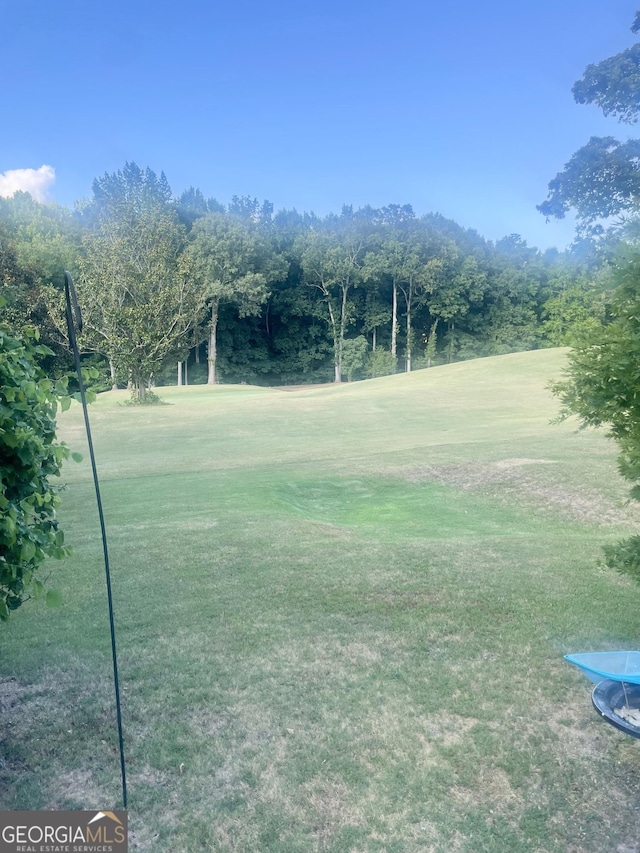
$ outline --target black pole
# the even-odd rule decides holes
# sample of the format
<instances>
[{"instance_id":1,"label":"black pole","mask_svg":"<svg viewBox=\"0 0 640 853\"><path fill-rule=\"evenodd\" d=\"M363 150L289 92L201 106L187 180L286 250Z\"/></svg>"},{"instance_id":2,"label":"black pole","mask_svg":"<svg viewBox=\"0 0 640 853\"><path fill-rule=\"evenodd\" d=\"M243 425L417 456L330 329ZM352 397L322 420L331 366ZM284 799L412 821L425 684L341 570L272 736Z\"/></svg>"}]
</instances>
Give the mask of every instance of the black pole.
<instances>
[{"instance_id":1,"label":"black pole","mask_svg":"<svg viewBox=\"0 0 640 853\"><path fill-rule=\"evenodd\" d=\"M77 325L78 331L82 331L82 320L71 273L65 270L64 274L65 280L66 314L69 342L74 354L89 450L102 537L109 615L114 683L121 770L123 805L127 809L126 774L118 670L110 568L105 524L89 419L85 388L82 376L80 359L75 330Z\"/></svg>"}]
</instances>

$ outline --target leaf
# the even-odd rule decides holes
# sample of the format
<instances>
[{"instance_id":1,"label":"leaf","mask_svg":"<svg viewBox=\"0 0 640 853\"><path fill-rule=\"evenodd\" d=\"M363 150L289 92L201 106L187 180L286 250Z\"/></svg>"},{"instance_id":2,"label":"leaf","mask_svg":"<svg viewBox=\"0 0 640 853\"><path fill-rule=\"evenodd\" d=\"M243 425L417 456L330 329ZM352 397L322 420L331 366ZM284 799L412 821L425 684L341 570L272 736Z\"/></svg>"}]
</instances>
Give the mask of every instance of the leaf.
<instances>
[{"instance_id":1,"label":"leaf","mask_svg":"<svg viewBox=\"0 0 640 853\"><path fill-rule=\"evenodd\" d=\"M76 463L80 463L83 459L83 455L81 453L77 452L72 452L71 457Z\"/></svg>"},{"instance_id":2,"label":"leaf","mask_svg":"<svg viewBox=\"0 0 640 853\"><path fill-rule=\"evenodd\" d=\"M22 545L20 552L20 561L27 562L34 557L36 552L36 548L33 542L27 539Z\"/></svg>"},{"instance_id":3,"label":"leaf","mask_svg":"<svg viewBox=\"0 0 640 853\"><path fill-rule=\"evenodd\" d=\"M49 590L46 595L46 604L48 607L55 608L62 606L63 601L62 596L59 590Z\"/></svg>"}]
</instances>

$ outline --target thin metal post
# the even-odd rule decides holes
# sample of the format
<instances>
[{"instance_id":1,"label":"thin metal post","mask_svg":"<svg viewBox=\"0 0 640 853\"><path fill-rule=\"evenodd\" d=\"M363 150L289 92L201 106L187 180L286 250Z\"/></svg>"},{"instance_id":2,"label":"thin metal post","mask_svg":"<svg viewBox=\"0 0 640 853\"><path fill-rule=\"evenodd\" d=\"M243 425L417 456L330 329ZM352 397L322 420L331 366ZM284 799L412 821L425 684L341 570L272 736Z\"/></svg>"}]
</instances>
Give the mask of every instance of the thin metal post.
<instances>
[{"instance_id":1,"label":"thin metal post","mask_svg":"<svg viewBox=\"0 0 640 853\"><path fill-rule=\"evenodd\" d=\"M82 320L71 273L65 270L64 274L65 280L66 314L70 346L73 350L84 417L98 510L102 539L106 581L111 639L114 685L120 758L122 786L123 807L127 808L126 776L121 708L114 618L110 568L105 523L94 451L89 419L85 388L82 376L80 359L75 330L77 325L78 331L82 331Z\"/></svg>"}]
</instances>

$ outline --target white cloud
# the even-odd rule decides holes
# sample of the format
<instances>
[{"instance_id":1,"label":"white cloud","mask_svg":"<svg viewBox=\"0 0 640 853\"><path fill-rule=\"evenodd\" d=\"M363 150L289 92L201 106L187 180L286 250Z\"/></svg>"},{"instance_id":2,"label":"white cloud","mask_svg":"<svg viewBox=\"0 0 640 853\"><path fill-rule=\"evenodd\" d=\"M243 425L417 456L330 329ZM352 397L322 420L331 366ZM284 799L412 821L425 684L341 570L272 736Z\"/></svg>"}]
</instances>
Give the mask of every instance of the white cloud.
<instances>
[{"instance_id":1,"label":"white cloud","mask_svg":"<svg viewBox=\"0 0 640 853\"><path fill-rule=\"evenodd\" d=\"M42 203L49 201L48 191L55 181L55 169L48 165L43 165L39 168L13 169L0 174L0 197L10 197L17 191L29 192L34 199Z\"/></svg>"}]
</instances>

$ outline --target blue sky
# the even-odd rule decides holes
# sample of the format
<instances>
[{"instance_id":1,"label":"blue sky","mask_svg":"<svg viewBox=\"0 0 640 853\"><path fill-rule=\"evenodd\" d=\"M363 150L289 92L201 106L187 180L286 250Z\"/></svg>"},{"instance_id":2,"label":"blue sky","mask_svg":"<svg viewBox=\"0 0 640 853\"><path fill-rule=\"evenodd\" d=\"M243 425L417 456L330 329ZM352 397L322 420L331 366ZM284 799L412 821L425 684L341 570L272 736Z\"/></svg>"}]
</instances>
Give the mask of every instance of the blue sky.
<instances>
[{"instance_id":1,"label":"blue sky","mask_svg":"<svg viewBox=\"0 0 640 853\"><path fill-rule=\"evenodd\" d=\"M534 3L498 0L434 3L427 0L327 0L321 3L244 0L171 2L64 0L3 0L0 72L4 125L0 146L0 193L17 170L51 166L48 197L66 206L90 194L93 177L121 168L128 159L165 173L175 194L192 185L225 203L235 194L269 199L276 206L327 214L348 205L412 204L417 214L437 211L493 240L519 232L532 245L565 247L574 236L571 221L546 223L534 207L546 197L547 183L591 135L633 136L634 129L603 117L597 108L575 105L570 89L586 67L633 44L630 28L638 0L538 0Z\"/></svg>"}]
</instances>

